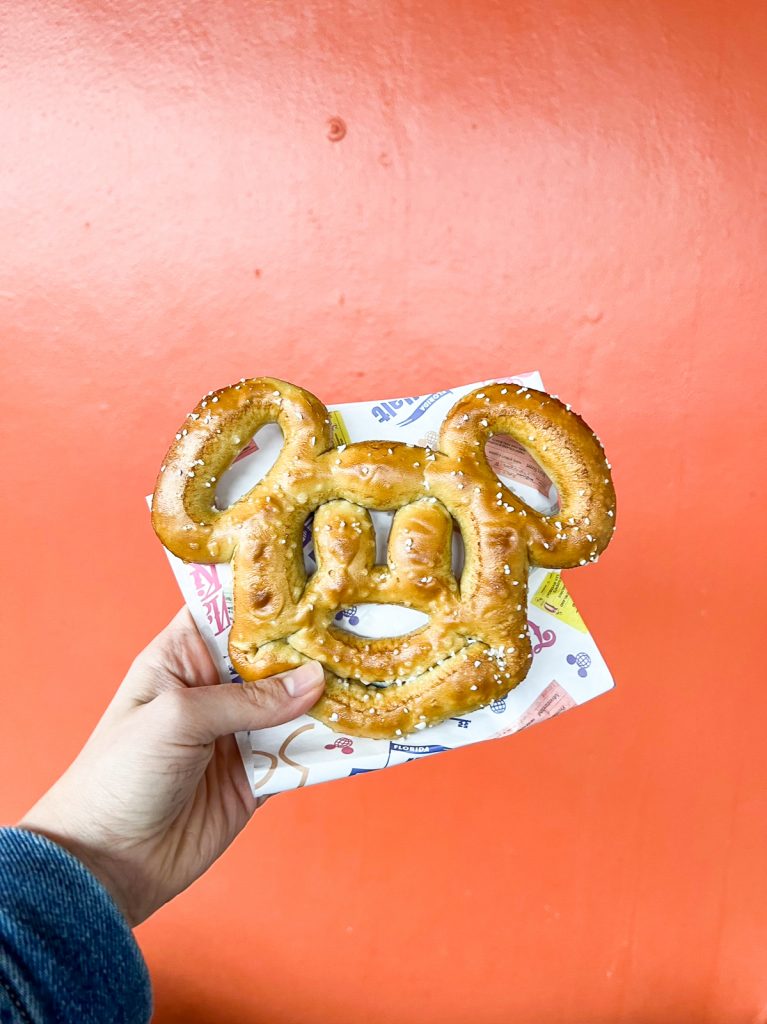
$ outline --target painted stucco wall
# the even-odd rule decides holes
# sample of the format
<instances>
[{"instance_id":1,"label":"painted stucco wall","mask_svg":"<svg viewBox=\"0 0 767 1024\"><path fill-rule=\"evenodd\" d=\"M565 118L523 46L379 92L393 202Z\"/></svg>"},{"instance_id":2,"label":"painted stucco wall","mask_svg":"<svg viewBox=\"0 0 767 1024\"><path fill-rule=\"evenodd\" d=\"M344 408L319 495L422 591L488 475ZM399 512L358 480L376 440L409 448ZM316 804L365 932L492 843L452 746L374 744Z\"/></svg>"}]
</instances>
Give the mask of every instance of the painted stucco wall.
<instances>
[{"instance_id":1,"label":"painted stucco wall","mask_svg":"<svg viewBox=\"0 0 767 1024\"><path fill-rule=\"evenodd\" d=\"M0 5L0 341L3 390L3 675L0 726L1 816L14 821L77 751L137 649L172 615L180 600L142 504L173 430L203 392L245 376L274 374L308 386L328 401L423 393L461 382L535 368L599 430L614 466L620 513L616 541L598 566L569 574L568 583L617 678L617 691L579 711L506 740L271 801L211 873L137 932L155 978L159 1021L295 1024L348 1021L751 1024L767 1020L767 770L764 671L764 380L767 7L756 0L601 2L124 2L6 1Z\"/></svg>"}]
</instances>

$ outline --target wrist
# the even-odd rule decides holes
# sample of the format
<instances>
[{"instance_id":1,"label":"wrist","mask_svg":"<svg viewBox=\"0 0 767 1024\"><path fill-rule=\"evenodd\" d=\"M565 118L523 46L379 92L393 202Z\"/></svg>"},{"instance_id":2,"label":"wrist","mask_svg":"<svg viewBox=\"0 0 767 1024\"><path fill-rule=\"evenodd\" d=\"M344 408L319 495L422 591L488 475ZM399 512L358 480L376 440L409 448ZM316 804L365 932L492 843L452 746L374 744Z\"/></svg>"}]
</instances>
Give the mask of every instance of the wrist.
<instances>
[{"instance_id":1,"label":"wrist","mask_svg":"<svg viewBox=\"0 0 767 1024\"><path fill-rule=\"evenodd\" d=\"M64 825L55 814L40 814L35 806L23 819L18 822L16 827L38 834L59 846L78 860L85 868L104 888L131 928L141 921L132 911L128 895L116 877L114 867L109 858L94 844L90 843L70 828Z\"/></svg>"}]
</instances>

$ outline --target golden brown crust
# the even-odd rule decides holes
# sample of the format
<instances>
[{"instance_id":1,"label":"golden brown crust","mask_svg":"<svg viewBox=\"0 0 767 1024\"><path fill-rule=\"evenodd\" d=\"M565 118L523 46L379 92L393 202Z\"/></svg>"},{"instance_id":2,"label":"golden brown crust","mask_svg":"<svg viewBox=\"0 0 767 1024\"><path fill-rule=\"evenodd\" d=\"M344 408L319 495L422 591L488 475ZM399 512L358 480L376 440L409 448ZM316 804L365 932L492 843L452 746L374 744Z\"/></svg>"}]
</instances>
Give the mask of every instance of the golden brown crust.
<instances>
[{"instance_id":1,"label":"golden brown crust","mask_svg":"<svg viewBox=\"0 0 767 1024\"><path fill-rule=\"evenodd\" d=\"M324 663L327 690L311 714L339 732L387 739L473 711L506 694L526 676L531 657L526 620L528 567L565 568L596 560L611 538L615 523L615 498L609 466L600 442L583 420L551 395L510 384L491 384L464 397L451 410L442 426L438 451L392 442L362 442L334 448L329 412L312 394L281 380L258 377L209 394L188 417L171 446L157 480L152 505L152 525L163 543L178 557L195 562L234 562L234 618L229 644L233 665L247 683L313 658ZM485 443L492 434L509 434L531 453L559 489L558 513L546 517L529 507L500 482L486 460ZM215 484L255 433L266 422L278 422L286 440L270 473L228 509L220 510L214 504ZM404 636L376 639L353 636L333 626L334 615L343 606L373 602L404 605L429 614L429 624ZM368 509L396 511L390 534L386 565L375 565L375 537ZM307 581L302 556L302 526L313 511L317 571ZM459 586L451 570L452 519L462 529L465 564Z\"/></svg>"}]
</instances>

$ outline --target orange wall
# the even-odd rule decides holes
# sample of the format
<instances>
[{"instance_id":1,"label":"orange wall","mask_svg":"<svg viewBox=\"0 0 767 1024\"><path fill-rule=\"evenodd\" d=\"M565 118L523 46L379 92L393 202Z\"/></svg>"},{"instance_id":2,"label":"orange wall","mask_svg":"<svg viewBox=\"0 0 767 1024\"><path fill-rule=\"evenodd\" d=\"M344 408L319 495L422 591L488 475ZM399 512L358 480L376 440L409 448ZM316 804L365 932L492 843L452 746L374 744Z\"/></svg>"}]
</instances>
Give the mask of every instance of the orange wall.
<instances>
[{"instance_id":1,"label":"orange wall","mask_svg":"<svg viewBox=\"0 0 767 1024\"><path fill-rule=\"evenodd\" d=\"M598 428L614 465L620 510L617 540L598 565L567 579L615 674L618 690L584 709L520 735L404 768L274 799L206 878L137 933L155 977L159 1021L295 1024L360 1021L716 1024L767 1020L767 700L756 640L764 625L764 374L767 7L759 0L606 0L518 2L124 2L5 2L0 83L0 330L2 359L4 663L0 757L3 819L14 820L75 754L134 653L173 612L180 600L142 503L172 431L202 392L245 375L276 374L310 386L328 401L414 393L535 367ZM341 142L327 139L332 116L348 126Z\"/></svg>"}]
</instances>

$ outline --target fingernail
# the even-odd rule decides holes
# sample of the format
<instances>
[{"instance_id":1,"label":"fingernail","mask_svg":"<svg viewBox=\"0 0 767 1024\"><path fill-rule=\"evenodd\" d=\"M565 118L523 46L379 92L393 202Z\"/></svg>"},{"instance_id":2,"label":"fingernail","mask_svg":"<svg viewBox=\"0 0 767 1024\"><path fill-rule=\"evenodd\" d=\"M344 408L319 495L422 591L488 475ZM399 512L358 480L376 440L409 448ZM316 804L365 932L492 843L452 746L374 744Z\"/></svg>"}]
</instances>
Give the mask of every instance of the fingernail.
<instances>
[{"instance_id":1,"label":"fingernail","mask_svg":"<svg viewBox=\"0 0 767 1024\"><path fill-rule=\"evenodd\" d=\"M324 673L322 667L318 662L311 661L303 664L282 676L282 683L290 697L299 697L317 688L318 684L324 679Z\"/></svg>"}]
</instances>

